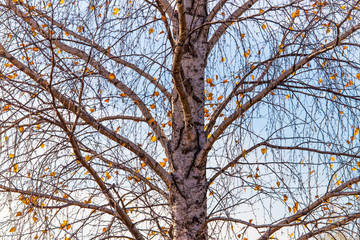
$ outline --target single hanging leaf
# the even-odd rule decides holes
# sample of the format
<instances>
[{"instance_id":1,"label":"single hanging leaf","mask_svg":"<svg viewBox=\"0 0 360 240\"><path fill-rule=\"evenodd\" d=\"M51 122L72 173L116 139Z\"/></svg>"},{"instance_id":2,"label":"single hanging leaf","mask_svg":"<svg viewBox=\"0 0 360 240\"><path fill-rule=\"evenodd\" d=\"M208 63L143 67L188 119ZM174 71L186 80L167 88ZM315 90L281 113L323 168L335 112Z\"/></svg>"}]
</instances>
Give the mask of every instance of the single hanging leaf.
<instances>
[{"instance_id":1,"label":"single hanging leaf","mask_svg":"<svg viewBox=\"0 0 360 240\"><path fill-rule=\"evenodd\" d=\"M153 135L150 139L151 142L155 142L157 140L156 136Z\"/></svg>"},{"instance_id":2,"label":"single hanging leaf","mask_svg":"<svg viewBox=\"0 0 360 240\"><path fill-rule=\"evenodd\" d=\"M113 10L113 16L117 15L120 11L119 8L115 7Z\"/></svg>"},{"instance_id":3,"label":"single hanging leaf","mask_svg":"<svg viewBox=\"0 0 360 240\"><path fill-rule=\"evenodd\" d=\"M65 2L65 0L60 0L60 4L64 4Z\"/></svg>"},{"instance_id":4,"label":"single hanging leaf","mask_svg":"<svg viewBox=\"0 0 360 240\"><path fill-rule=\"evenodd\" d=\"M359 128L355 128L354 131L354 136L358 135L359 133Z\"/></svg>"},{"instance_id":5,"label":"single hanging leaf","mask_svg":"<svg viewBox=\"0 0 360 240\"><path fill-rule=\"evenodd\" d=\"M16 228L15 227L11 227L9 232L15 232L16 230Z\"/></svg>"},{"instance_id":6,"label":"single hanging leaf","mask_svg":"<svg viewBox=\"0 0 360 240\"><path fill-rule=\"evenodd\" d=\"M113 80L114 78L115 80L115 74L114 73L110 73L109 75L109 79Z\"/></svg>"},{"instance_id":7,"label":"single hanging leaf","mask_svg":"<svg viewBox=\"0 0 360 240\"><path fill-rule=\"evenodd\" d=\"M149 34L150 36L153 32L154 34L154 29L152 28L150 28L149 30Z\"/></svg>"},{"instance_id":8,"label":"single hanging leaf","mask_svg":"<svg viewBox=\"0 0 360 240\"><path fill-rule=\"evenodd\" d=\"M265 154L267 152L267 148L262 148L261 151L262 154Z\"/></svg>"},{"instance_id":9,"label":"single hanging leaf","mask_svg":"<svg viewBox=\"0 0 360 240\"><path fill-rule=\"evenodd\" d=\"M356 77L359 81L360 79L360 73L358 73L357 75L356 73Z\"/></svg>"}]
</instances>

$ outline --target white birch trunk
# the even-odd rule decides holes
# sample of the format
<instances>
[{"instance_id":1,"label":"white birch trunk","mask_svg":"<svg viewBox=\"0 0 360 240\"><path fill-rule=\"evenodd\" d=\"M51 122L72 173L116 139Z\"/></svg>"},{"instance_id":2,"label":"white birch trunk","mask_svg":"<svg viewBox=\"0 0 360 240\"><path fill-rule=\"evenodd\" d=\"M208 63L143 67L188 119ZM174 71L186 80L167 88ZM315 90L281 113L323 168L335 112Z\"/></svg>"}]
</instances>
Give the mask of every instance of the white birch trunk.
<instances>
[{"instance_id":1,"label":"white birch trunk","mask_svg":"<svg viewBox=\"0 0 360 240\"><path fill-rule=\"evenodd\" d=\"M191 112L193 123L189 128L185 127L183 111L175 90L174 93L175 97L173 100L173 130L171 150L173 166L173 177L175 184L171 185L170 192L171 197L170 204L174 221L174 239L179 240L190 240L199 239L203 240L207 239L207 229L205 224L207 213L207 190L206 171L205 166L195 166L195 158L205 143L206 138L204 134L204 72L207 53L207 43L199 41L201 43L187 44L184 48L184 52L182 58L182 67L184 75L183 84L186 90L187 95L187 99L191 108Z\"/></svg>"}]
</instances>

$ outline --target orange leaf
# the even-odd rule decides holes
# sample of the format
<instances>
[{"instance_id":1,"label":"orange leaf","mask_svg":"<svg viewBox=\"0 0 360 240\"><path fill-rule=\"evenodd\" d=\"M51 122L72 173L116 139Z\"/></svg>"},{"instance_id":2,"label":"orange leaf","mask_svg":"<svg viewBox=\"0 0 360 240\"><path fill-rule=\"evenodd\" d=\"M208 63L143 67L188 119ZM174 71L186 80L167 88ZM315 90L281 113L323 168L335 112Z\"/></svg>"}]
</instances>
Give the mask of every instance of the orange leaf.
<instances>
[{"instance_id":1,"label":"orange leaf","mask_svg":"<svg viewBox=\"0 0 360 240\"><path fill-rule=\"evenodd\" d=\"M9 232L15 232L16 230L16 228L15 227L11 227Z\"/></svg>"},{"instance_id":2,"label":"orange leaf","mask_svg":"<svg viewBox=\"0 0 360 240\"><path fill-rule=\"evenodd\" d=\"M111 73L109 75L109 79L113 80L114 78L115 80L115 74Z\"/></svg>"},{"instance_id":3,"label":"orange leaf","mask_svg":"<svg viewBox=\"0 0 360 240\"><path fill-rule=\"evenodd\" d=\"M261 151L262 154L265 154L267 152L267 148L262 148Z\"/></svg>"}]
</instances>

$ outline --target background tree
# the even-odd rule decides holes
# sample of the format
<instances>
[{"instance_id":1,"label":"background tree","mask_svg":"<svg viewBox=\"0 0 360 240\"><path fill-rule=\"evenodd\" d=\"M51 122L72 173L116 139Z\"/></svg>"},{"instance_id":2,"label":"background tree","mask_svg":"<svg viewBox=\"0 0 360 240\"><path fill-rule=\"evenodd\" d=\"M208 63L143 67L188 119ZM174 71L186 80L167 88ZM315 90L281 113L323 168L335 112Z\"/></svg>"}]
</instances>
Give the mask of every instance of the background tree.
<instances>
[{"instance_id":1,"label":"background tree","mask_svg":"<svg viewBox=\"0 0 360 240\"><path fill-rule=\"evenodd\" d=\"M217 1L187 0L169 2L165 0L144 1L122 0L58 0L54 1L2 0L0 4L1 110L1 163L0 188L2 192L1 235L9 239L209 239L250 239L289 238L306 239L337 229L355 238L359 232L359 148L360 82L359 39L360 22L359 1L255 1L221 0Z\"/></svg>"}]
</instances>

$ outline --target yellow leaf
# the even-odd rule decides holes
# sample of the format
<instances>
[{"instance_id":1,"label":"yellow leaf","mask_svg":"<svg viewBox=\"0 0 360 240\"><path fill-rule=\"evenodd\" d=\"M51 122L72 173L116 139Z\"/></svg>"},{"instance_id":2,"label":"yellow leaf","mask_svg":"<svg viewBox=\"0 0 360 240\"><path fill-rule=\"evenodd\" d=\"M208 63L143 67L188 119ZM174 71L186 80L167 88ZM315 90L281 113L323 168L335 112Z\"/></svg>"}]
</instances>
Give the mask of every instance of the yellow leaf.
<instances>
[{"instance_id":1,"label":"yellow leaf","mask_svg":"<svg viewBox=\"0 0 360 240\"><path fill-rule=\"evenodd\" d=\"M113 10L113 16L117 15L119 12L120 11L119 8L115 7Z\"/></svg>"},{"instance_id":2,"label":"yellow leaf","mask_svg":"<svg viewBox=\"0 0 360 240\"><path fill-rule=\"evenodd\" d=\"M22 134L24 131L24 127L19 127L19 130Z\"/></svg>"},{"instance_id":3,"label":"yellow leaf","mask_svg":"<svg viewBox=\"0 0 360 240\"><path fill-rule=\"evenodd\" d=\"M286 99L289 99L290 97L289 93L288 95L287 93Z\"/></svg>"},{"instance_id":4,"label":"yellow leaf","mask_svg":"<svg viewBox=\"0 0 360 240\"><path fill-rule=\"evenodd\" d=\"M264 29L266 29L267 25L266 27L266 24L263 24L262 27Z\"/></svg>"},{"instance_id":5,"label":"yellow leaf","mask_svg":"<svg viewBox=\"0 0 360 240\"><path fill-rule=\"evenodd\" d=\"M14 158L14 154L9 154L9 158L12 158L10 159Z\"/></svg>"},{"instance_id":6,"label":"yellow leaf","mask_svg":"<svg viewBox=\"0 0 360 240\"><path fill-rule=\"evenodd\" d=\"M224 62L225 60L225 58L223 56L221 59L221 62Z\"/></svg>"},{"instance_id":7,"label":"yellow leaf","mask_svg":"<svg viewBox=\"0 0 360 240\"><path fill-rule=\"evenodd\" d=\"M115 74L114 73L110 73L109 75L109 79L113 80L114 78L115 80Z\"/></svg>"},{"instance_id":8,"label":"yellow leaf","mask_svg":"<svg viewBox=\"0 0 360 240\"><path fill-rule=\"evenodd\" d=\"M160 162L161 167L165 167L166 165L166 163L164 162Z\"/></svg>"},{"instance_id":9,"label":"yellow leaf","mask_svg":"<svg viewBox=\"0 0 360 240\"><path fill-rule=\"evenodd\" d=\"M359 81L360 79L360 73L358 73L357 75L356 73L356 77Z\"/></svg>"},{"instance_id":10,"label":"yellow leaf","mask_svg":"<svg viewBox=\"0 0 360 240\"><path fill-rule=\"evenodd\" d=\"M45 144L43 142L41 145L41 148L44 148L45 146Z\"/></svg>"},{"instance_id":11,"label":"yellow leaf","mask_svg":"<svg viewBox=\"0 0 360 240\"><path fill-rule=\"evenodd\" d=\"M283 195L283 202L285 203L288 199L287 195Z\"/></svg>"},{"instance_id":12,"label":"yellow leaf","mask_svg":"<svg viewBox=\"0 0 360 240\"><path fill-rule=\"evenodd\" d=\"M127 95L125 93L121 93L120 95L121 97L125 97Z\"/></svg>"},{"instance_id":13,"label":"yellow leaf","mask_svg":"<svg viewBox=\"0 0 360 240\"><path fill-rule=\"evenodd\" d=\"M168 161L168 158L163 158L163 161L166 162Z\"/></svg>"},{"instance_id":14,"label":"yellow leaf","mask_svg":"<svg viewBox=\"0 0 360 240\"><path fill-rule=\"evenodd\" d=\"M94 112L96 110L94 108L90 108L89 110L90 112Z\"/></svg>"},{"instance_id":15,"label":"yellow leaf","mask_svg":"<svg viewBox=\"0 0 360 240\"><path fill-rule=\"evenodd\" d=\"M37 124L36 128L38 131L41 127L41 125L39 124Z\"/></svg>"},{"instance_id":16,"label":"yellow leaf","mask_svg":"<svg viewBox=\"0 0 360 240\"><path fill-rule=\"evenodd\" d=\"M88 155L86 156L85 157L86 162L87 161L91 160L92 157Z\"/></svg>"},{"instance_id":17,"label":"yellow leaf","mask_svg":"<svg viewBox=\"0 0 360 240\"><path fill-rule=\"evenodd\" d=\"M108 180L112 177L111 176L109 172L105 172L105 175Z\"/></svg>"},{"instance_id":18,"label":"yellow leaf","mask_svg":"<svg viewBox=\"0 0 360 240\"><path fill-rule=\"evenodd\" d=\"M359 128L355 128L354 131L354 136L358 135L359 133Z\"/></svg>"},{"instance_id":19,"label":"yellow leaf","mask_svg":"<svg viewBox=\"0 0 360 240\"><path fill-rule=\"evenodd\" d=\"M65 2L65 0L60 0L60 4L64 4Z\"/></svg>"},{"instance_id":20,"label":"yellow leaf","mask_svg":"<svg viewBox=\"0 0 360 240\"><path fill-rule=\"evenodd\" d=\"M155 103L154 105L153 103L150 107L151 109L155 109L156 107Z\"/></svg>"},{"instance_id":21,"label":"yellow leaf","mask_svg":"<svg viewBox=\"0 0 360 240\"><path fill-rule=\"evenodd\" d=\"M146 163L143 162L141 165L142 168L145 168L146 164Z\"/></svg>"},{"instance_id":22,"label":"yellow leaf","mask_svg":"<svg viewBox=\"0 0 360 240\"><path fill-rule=\"evenodd\" d=\"M11 227L9 232L15 232L16 230L16 228L15 227Z\"/></svg>"},{"instance_id":23,"label":"yellow leaf","mask_svg":"<svg viewBox=\"0 0 360 240\"><path fill-rule=\"evenodd\" d=\"M332 169L333 168L333 164L330 164L330 168Z\"/></svg>"},{"instance_id":24,"label":"yellow leaf","mask_svg":"<svg viewBox=\"0 0 360 240\"><path fill-rule=\"evenodd\" d=\"M341 180L337 180L336 185L338 186L343 182Z\"/></svg>"},{"instance_id":25,"label":"yellow leaf","mask_svg":"<svg viewBox=\"0 0 360 240\"><path fill-rule=\"evenodd\" d=\"M157 140L156 136L153 135L150 139L151 142L155 142Z\"/></svg>"},{"instance_id":26,"label":"yellow leaf","mask_svg":"<svg viewBox=\"0 0 360 240\"><path fill-rule=\"evenodd\" d=\"M5 142L10 138L7 136L6 135L4 139L5 141Z\"/></svg>"},{"instance_id":27,"label":"yellow leaf","mask_svg":"<svg viewBox=\"0 0 360 240\"><path fill-rule=\"evenodd\" d=\"M249 49L246 53L245 51L244 54L243 54L245 58L249 57L250 51Z\"/></svg>"},{"instance_id":28,"label":"yellow leaf","mask_svg":"<svg viewBox=\"0 0 360 240\"><path fill-rule=\"evenodd\" d=\"M292 16L290 17L294 18L298 16L299 16L300 12L298 8L296 11L297 12L292 13Z\"/></svg>"},{"instance_id":29,"label":"yellow leaf","mask_svg":"<svg viewBox=\"0 0 360 240\"><path fill-rule=\"evenodd\" d=\"M219 101L220 100L223 98L222 95L220 95L217 100Z\"/></svg>"},{"instance_id":30,"label":"yellow leaf","mask_svg":"<svg viewBox=\"0 0 360 240\"><path fill-rule=\"evenodd\" d=\"M264 11L265 10L261 9L260 8L259 13L263 13Z\"/></svg>"},{"instance_id":31,"label":"yellow leaf","mask_svg":"<svg viewBox=\"0 0 360 240\"><path fill-rule=\"evenodd\" d=\"M55 172L51 172L50 175L51 176L55 176L57 174Z\"/></svg>"},{"instance_id":32,"label":"yellow leaf","mask_svg":"<svg viewBox=\"0 0 360 240\"><path fill-rule=\"evenodd\" d=\"M267 152L267 148L262 148L261 151L262 154L265 154Z\"/></svg>"},{"instance_id":33,"label":"yellow leaf","mask_svg":"<svg viewBox=\"0 0 360 240\"><path fill-rule=\"evenodd\" d=\"M38 221L38 218L34 217L32 218L35 223Z\"/></svg>"},{"instance_id":34,"label":"yellow leaf","mask_svg":"<svg viewBox=\"0 0 360 240\"><path fill-rule=\"evenodd\" d=\"M280 186L280 182L278 180L277 183L276 183L279 188Z\"/></svg>"},{"instance_id":35,"label":"yellow leaf","mask_svg":"<svg viewBox=\"0 0 360 240\"><path fill-rule=\"evenodd\" d=\"M149 30L149 34L150 36L153 32L154 34L154 29L152 28L150 28Z\"/></svg>"},{"instance_id":36,"label":"yellow leaf","mask_svg":"<svg viewBox=\"0 0 360 240\"><path fill-rule=\"evenodd\" d=\"M14 164L13 166L13 170L16 174L18 171L18 164Z\"/></svg>"},{"instance_id":37,"label":"yellow leaf","mask_svg":"<svg viewBox=\"0 0 360 240\"><path fill-rule=\"evenodd\" d=\"M335 161L335 157L333 156L331 156L330 159L331 161Z\"/></svg>"}]
</instances>

